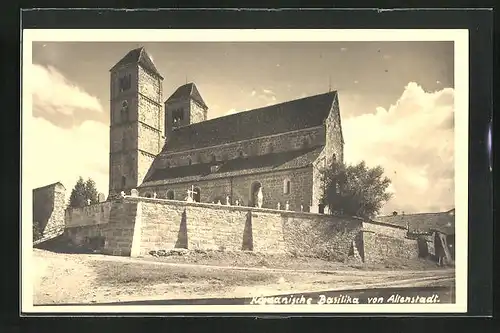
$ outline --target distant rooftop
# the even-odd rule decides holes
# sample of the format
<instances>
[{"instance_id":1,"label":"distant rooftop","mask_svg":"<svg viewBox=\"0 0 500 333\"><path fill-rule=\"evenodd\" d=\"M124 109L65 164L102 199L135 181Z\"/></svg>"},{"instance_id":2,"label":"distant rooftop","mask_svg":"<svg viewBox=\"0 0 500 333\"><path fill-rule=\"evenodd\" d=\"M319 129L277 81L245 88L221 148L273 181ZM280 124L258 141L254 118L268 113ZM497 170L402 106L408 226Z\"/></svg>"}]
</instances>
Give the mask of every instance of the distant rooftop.
<instances>
[{"instance_id":1,"label":"distant rooftop","mask_svg":"<svg viewBox=\"0 0 500 333\"><path fill-rule=\"evenodd\" d=\"M414 231L429 232L434 230L442 232L450 235L455 233L455 208L444 212L430 213L404 214L391 215L385 216L381 216L376 219L381 222L399 225L402 226L409 226L410 231Z\"/></svg>"}]
</instances>

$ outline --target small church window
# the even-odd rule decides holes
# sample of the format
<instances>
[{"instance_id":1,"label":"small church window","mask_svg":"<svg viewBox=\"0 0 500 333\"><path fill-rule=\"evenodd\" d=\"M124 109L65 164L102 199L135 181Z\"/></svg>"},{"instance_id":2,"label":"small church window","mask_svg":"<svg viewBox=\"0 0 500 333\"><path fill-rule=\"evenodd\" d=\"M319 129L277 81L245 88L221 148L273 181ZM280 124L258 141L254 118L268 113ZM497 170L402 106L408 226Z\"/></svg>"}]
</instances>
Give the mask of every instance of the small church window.
<instances>
[{"instance_id":1,"label":"small church window","mask_svg":"<svg viewBox=\"0 0 500 333\"><path fill-rule=\"evenodd\" d=\"M128 121L128 112L129 108L128 107L128 103L127 101L123 101L122 103L121 110L121 118L123 122Z\"/></svg>"},{"instance_id":2,"label":"small church window","mask_svg":"<svg viewBox=\"0 0 500 333\"><path fill-rule=\"evenodd\" d=\"M239 157L242 158L244 157L244 154L242 150L239 150Z\"/></svg>"},{"instance_id":3,"label":"small church window","mask_svg":"<svg viewBox=\"0 0 500 333\"><path fill-rule=\"evenodd\" d=\"M172 116L174 125L176 125L184 119L184 114L183 109L176 109L172 112Z\"/></svg>"},{"instance_id":4,"label":"small church window","mask_svg":"<svg viewBox=\"0 0 500 333\"><path fill-rule=\"evenodd\" d=\"M172 190L168 190L166 196L167 199L170 200L174 200L174 191Z\"/></svg>"},{"instance_id":5,"label":"small church window","mask_svg":"<svg viewBox=\"0 0 500 333\"><path fill-rule=\"evenodd\" d=\"M121 181L122 179L122 188L125 188L126 186L126 177L124 176L123 175Z\"/></svg>"},{"instance_id":6,"label":"small church window","mask_svg":"<svg viewBox=\"0 0 500 333\"><path fill-rule=\"evenodd\" d=\"M283 192L285 194L290 194L291 190L291 181L289 179L285 179L284 181L284 185Z\"/></svg>"},{"instance_id":7,"label":"small church window","mask_svg":"<svg viewBox=\"0 0 500 333\"><path fill-rule=\"evenodd\" d=\"M191 158L188 158L188 165L192 165L192 161Z\"/></svg>"},{"instance_id":8,"label":"small church window","mask_svg":"<svg viewBox=\"0 0 500 333\"><path fill-rule=\"evenodd\" d=\"M334 153L332 157L332 159L333 163L337 162L337 157L335 153Z\"/></svg>"},{"instance_id":9,"label":"small church window","mask_svg":"<svg viewBox=\"0 0 500 333\"><path fill-rule=\"evenodd\" d=\"M216 162L216 158L215 154L212 154L211 157L212 162Z\"/></svg>"},{"instance_id":10,"label":"small church window","mask_svg":"<svg viewBox=\"0 0 500 333\"><path fill-rule=\"evenodd\" d=\"M123 92L130 89L131 87L131 74L129 74L120 78L119 79L119 88L120 92Z\"/></svg>"}]
</instances>

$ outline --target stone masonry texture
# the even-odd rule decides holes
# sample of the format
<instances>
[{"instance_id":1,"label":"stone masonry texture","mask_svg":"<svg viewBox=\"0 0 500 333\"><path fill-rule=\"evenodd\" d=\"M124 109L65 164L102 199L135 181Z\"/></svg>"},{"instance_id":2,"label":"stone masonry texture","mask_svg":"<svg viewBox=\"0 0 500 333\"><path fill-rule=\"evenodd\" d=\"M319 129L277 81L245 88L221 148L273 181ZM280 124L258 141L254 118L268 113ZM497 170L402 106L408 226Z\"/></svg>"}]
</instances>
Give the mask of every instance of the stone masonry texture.
<instances>
[{"instance_id":1,"label":"stone masonry texture","mask_svg":"<svg viewBox=\"0 0 500 333\"><path fill-rule=\"evenodd\" d=\"M418 258L419 254L418 241L409 239L392 237L381 234L378 234L368 231L363 232L364 260L366 262L378 262L393 258L408 259L413 259Z\"/></svg>"},{"instance_id":2,"label":"stone masonry texture","mask_svg":"<svg viewBox=\"0 0 500 333\"><path fill-rule=\"evenodd\" d=\"M68 209L65 216L66 234L75 244L80 244L94 237L101 237L105 239L103 251L109 254L130 256L133 248L137 248L135 255L146 255L153 250L166 250L175 248L225 250L235 251L246 250L265 253L283 253L319 257L330 260L344 261L348 256L360 256L366 261L376 261L385 258L397 257L412 258L418 256L417 241L403 238L397 233L387 236L390 232L379 227L379 234L362 228L367 225L360 219L302 212L297 212L236 206L230 206L202 203L189 203L182 201L136 197L126 197L122 199L97 204L78 209ZM388 230L394 227L387 225Z\"/></svg>"},{"instance_id":3,"label":"stone masonry texture","mask_svg":"<svg viewBox=\"0 0 500 333\"><path fill-rule=\"evenodd\" d=\"M39 188L33 189L33 222L38 222L42 233L42 239L48 239L59 235L64 232L64 217L66 205L65 200L65 193L66 191L63 185L59 183L56 183Z\"/></svg>"}]
</instances>

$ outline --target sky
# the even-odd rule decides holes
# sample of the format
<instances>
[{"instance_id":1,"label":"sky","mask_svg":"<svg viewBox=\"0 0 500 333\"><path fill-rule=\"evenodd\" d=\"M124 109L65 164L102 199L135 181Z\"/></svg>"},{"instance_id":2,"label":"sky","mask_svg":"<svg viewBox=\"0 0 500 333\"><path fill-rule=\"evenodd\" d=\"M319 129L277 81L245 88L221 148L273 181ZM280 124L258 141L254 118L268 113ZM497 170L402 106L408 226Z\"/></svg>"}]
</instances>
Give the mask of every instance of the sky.
<instances>
[{"instance_id":1,"label":"sky","mask_svg":"<svg viewBox=\"0 0 500 333\"><path fill-rule=\"evenodd\" d=\"M30 73L33 104L32 130L36 136L34 151L38 169L45 172L34 175L36 188L60 180L70 193L79 176L95 179L99 192L108 193L109 131L109 69L131 49L144 46L163 77L164 101L179 85L194 81L209 108L208 117L212 118L334 90L338 91L345 146L345 162L353 164L363 160L370 166L381 165L392 182L390 187L393 197L384 207L381 215L395 211L409 213L443 211L454 208L454 65L453 42L218 42L111 43L107 42L34 42Z\"/></svg>"}]
</instances>

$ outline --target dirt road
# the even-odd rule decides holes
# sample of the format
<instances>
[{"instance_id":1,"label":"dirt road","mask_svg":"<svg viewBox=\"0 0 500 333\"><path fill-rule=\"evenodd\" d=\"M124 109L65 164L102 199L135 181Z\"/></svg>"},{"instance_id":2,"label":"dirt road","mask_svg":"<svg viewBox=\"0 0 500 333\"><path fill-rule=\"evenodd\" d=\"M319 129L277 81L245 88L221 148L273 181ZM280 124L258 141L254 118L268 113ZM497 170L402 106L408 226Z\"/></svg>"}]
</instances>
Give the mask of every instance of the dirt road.
<instances>
[{"instance_id":1,"label":"dirt road","mask_svg":"<svg viewBox=\"0 0 500 333\"><path fill-rule=\"evenodd\" d=\"M368 271L345 268L341 269L320 271L312 270L295 270L241 267L228 267L209 265L200 265L176 263L100 255L68 254L54 253L35 249L33 263L24 274L33 274L34 304L102 303L151 300L236 297L248 297L258 295L270 295L277 294L363 288L437 286L454 286L454 270L436 270L418 271L404 270Z\"/></svg>"}]
</instances>

